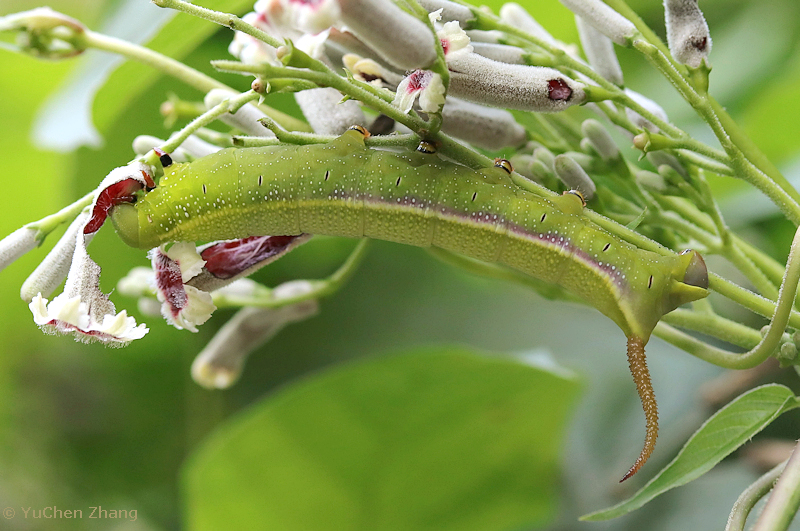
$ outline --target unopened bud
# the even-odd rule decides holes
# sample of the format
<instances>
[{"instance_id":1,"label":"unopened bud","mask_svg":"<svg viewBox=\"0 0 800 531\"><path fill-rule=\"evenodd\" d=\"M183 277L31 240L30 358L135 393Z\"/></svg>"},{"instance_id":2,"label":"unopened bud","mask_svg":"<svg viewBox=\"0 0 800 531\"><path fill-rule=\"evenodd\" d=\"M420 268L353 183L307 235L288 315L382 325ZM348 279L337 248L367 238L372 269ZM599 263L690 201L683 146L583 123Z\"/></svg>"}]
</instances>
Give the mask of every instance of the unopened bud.
<instances>
[{"instance_id":1,"label":"unopened bud","mask_svg":"<svg viewBox=\"0 0 800 531\"><path fill-rule=\"evenodd\" d=\"M326 87L307 90L295 93L295 98L303 113L315 133L327 135L340 135L352 125L366 125L366 119L357 100L342 101L343 97L338 90Z\"/></svg>"},{"instance_id":2,"label":"unopened bud","mask_svg":"<svg viewBox=\"0 0 800 531\"><path fill-rule=\"evenodd\" d=\"M669 153L661 151L655 151L647 153L646 157L651 163L655 167L659 169L664 166L670 167L680 175L682 176L682 180L687 175L686 170L677 158ZM659 170L659 173L663 173Z\"/></svg>"},{"instance_id":3,"label":"unopened bud","mask_svg":"<svg viewBox=\"0 0 800 531\"><path fill-rule=\"evenodd\" d=\"M702 13L699 9L697 0L664 0L667 37L670 52L676 61L697 69L710 52L712 44L707 23Z\"/></svg>"},{"instance_id":4,"label":"unopened bud","mask_svg":"<svg viewBox=\"0 0 800 531\"><path fill-rule=\"evenodd\" d=\"M793 342L787 342L782 344L776 357L779 361L783 367L792 364L797 358L797 348Z\"/></svg>"},{"instance_id":5,"label":"unopened bud","mask_svg":"<svg viewBox=\"0 0 800 531\"><path fill-rule=\"evenodd\" d=\"M38 230L26 227L22 227L4 238L0 242L0 270L5 268L26 253L36 247L39 243L36 238Z\"/></svg>"},{"instance_id":6,"label":"unopened bud","mask_svg":"<svg viewBox=\"0 0 800 531\"><path fill-rule=\"evenodd\" d=\"M485 149L496 150L508 147L518 146L526 140L526 130L518 124L511 113L507 111L483 106L451 97L447 99L442 111L442 131L455 137Z\"/></svg>"},{"instance_id":7,"label":"unopened bud","mask_svg":"<svg viewBox=\"0 0 800 531\"><path fill-rule=\"evenodd\" d=\"M562 4L593 26L601 33L607 36L614 42L620 45L627 46L638 31L633 23L610 7L601 0L561 0Z\"/></svg>"},{"instance_id":8,"label":"unopened bud","mask_svg":"<svg viewBox=\"0 0 800 531\"><path fill-rule=\"evenodd\" d=\"M534 158L539 161L547 168L554 173L555 155L547 148L543 146L534 149L533 154Z\"/></svg>"},{"instance_id":9,"label":"unopened bud","mask_svg":"<svg viewBox=\"0 0 800 531\"><path fill-rule=\"evenodd\" d=\"M497 62L474 53L467 53L448 60L448 67L451 71L450 85L449 89L451 94L473 102L498 107L539 112L557 112L583 102L586 97L582 84L568 78L558 71L551 68L509 64Z\"/></svg>"},{"instance_id":10,"label":"unopened bud","mask_svg":"<svg viewBox=\"0 0 800 531\"><path fill-rule=\"evenodd\" d=\"M434 37L427 24L400 8L390 0L340 0L342 20L351 31L389 63L399 68L409 70L428 67L436 60L436 54Z\"/></svg>"},{"instance_id":11,"label":"unopened bud","mask_svg":"<svg viewBox=\"0 0 800 531\"><path fill-rule=\"evenodd\" d=\"M245 362L250 353L271 338L289 323L304 320L316 314L318 310L317 300L308 300L280 308L258 308L252 307L244 308L235 314L217 333L211 341L195 359L191 369L192 377L199 385L211 389L223 389L229 387L238 380Z\"/></svg>"},{"instance_id":12,"label":"unopened bud","mask_svg":"<svg viewBox=\"0 0 800 531\"><path fill-rule=\"evenodd\" d=\"M583 134L602 159L606 161L615 160L621 156L618 147L608 132L602 124L596 120L592 119L586 119L581 126L581 130Z\"/></svg>"},{"instance_id":13,"label":"unopened bud","mask_svg":"<svg viewBox=\"0 0 800 531\"><path fill-rule=\"evenodd\" d=\"M659 174L645 170L637 170L635 174L636 182L643 187L656 192L664 192L667 188L664 178Z\"/></svg>"},{"instance_id":14,"label":"unopened bud","mask_svg":"<svg viewBox=\"0 0 800 531\"><path fill-rule=\"evenodd\" d=\"M20 293L21 299L29 303L39 292L44 297L49 297L67 276L74 255L78 233L85 225L89 217L89 212L84 211L71 223L61 238L43 260L23 283ZM86 244L90 241L93 235L86 235Z\"/></svg>"},{"instance_id":15,"label":"unopened bud","mask_svg":"<svg viewBox=\"0 0 800 531\"><path fill-rule=\"evenodd\" d=\"M575 19L579 34L581 44L587 59L592 68L601 76L611 82L621 87L624 82L623 74L616 53L614 49L614 45L610 38L598 31L595 27L588 23L581 17L576 15Z\"/></svg>"},{"instance_id":16,"label":"unopened bud","mask_svg":"<svg viewBox=\"0 0 800 531\"><path fill-rule=\"evenodd\" d=\"M274 133L263 126L258 120L266 116L264 113L251 104L244 105L234 113L226 113L220 116L220 120L225 124L240 130L249 135L265 137L275 137ZM205 95L204 102L207 108L212 108L237 94L225 89L213 89Z\"/></svg>"},{"instance_id":17,"label":"unopened bud","mask_svg":"<svg viewBox=\"0 0 800 531\"><path fill-rule=\"evenodd\" d=\"M593 197L596 190L595 184L581 166L570 156L563 154L555 157L555 172L559 179L566 185L568 189L577 190L583 194L584 198L588 201Z\"/></svg>"},{"instance_id":18,"label":"unopened bud","mask_svg":"<svg viewBox=\"0 0 800 531\"><path fill-rule=\"evenodd\" d=\"M483 57L504 63L515 64L526 64L525 57L526 52L519 47L500 44L486 43L476 43L472 43L473 51Z\"/></svg>"},{"instance_id":19,"label":"unopened bud","mask_svg":"<svg viewBox=\"0 0 800 531\"><path fill-rule=\"evenodd\" d=\"M625 88L625 93L638 104L657 117L666 122L668 121L668 116L661 106L654 101L637 92ZM625 111L628 118L635 125L640 128L653 132L658 132L659 128L651 122L636 112L626 107Z\"/></svg>"},{"instance_id":20,"label":"unopened bud","mask_svg":"<svg viewBox=\"0 0 800 531\"><path fill-rule=\"evenodd\" d=\"M523 7L516 3L510 2L503 5L500 10L499 14L502 22L517 29L525 32L553 46L559 46L559 44Z\"/></svg>"}]
</instances>

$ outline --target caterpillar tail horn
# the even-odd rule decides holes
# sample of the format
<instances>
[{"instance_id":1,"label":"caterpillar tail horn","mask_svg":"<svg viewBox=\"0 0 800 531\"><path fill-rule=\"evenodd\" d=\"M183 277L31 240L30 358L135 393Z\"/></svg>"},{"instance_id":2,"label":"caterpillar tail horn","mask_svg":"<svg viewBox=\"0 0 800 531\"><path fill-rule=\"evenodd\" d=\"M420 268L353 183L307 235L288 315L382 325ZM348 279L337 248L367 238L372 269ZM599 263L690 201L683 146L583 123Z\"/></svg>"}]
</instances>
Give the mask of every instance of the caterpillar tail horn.
<instances>
[{"instance_id":1,"label":"caterpillar tail horn","mask_svg":"<svg viewBox=\"0 0 800 531\"><path fill-rule=\"evenodd\" d=\"M645 343L641 338L632 334L628 339L627 350L630 371L633 377L643 408L646 420L646 432L644 444L640 454L634 463L620 481L620 483L628 479L638 472L650 457L654 449L658 434L658 412L656 399L647 365L644 347Z\"/></svg>"}]
</instances>

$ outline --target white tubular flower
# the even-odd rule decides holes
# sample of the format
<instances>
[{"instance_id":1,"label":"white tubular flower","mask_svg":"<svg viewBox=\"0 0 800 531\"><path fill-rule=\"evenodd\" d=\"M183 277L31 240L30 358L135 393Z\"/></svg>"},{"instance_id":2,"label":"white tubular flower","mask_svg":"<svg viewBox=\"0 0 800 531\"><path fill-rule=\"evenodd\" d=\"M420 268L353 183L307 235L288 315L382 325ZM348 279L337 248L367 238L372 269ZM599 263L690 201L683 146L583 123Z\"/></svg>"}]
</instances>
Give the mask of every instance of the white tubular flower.
<instances>
[{"instance_id":1,"label":"white tubular flower","mask_svg":"<svg viewBox=\"0 0 800 531\"><path fill-rule=\"evenodd\" d=\"M474 102L498 107L539 112L557 112L584 101L585 95L582 84L568 78L558 71L551 68L501 63L473 53L457 56L448 62L448 67L451 72L449 91L453 95Z\"/></svg>"},{"instance_id":2,"label":"white tubular flower","mask_svg":"<svg viewBox=\"0 0 800 531\"><path fill-rule=\"evenodd\" d=\"M666 122L668 121L668 116L662 107L654 101L639 93L629 89L625 89L625 92L628 96L654 115ZM629 108L626 108L626 114L632 123L643 129L653 132L658 132L661 130L651 122Z\"/></svg>"},{"instance_id":3,"label":"white tubular flower","mask_svg":"<svg viewBox=\"0 0 800 531\"><path fill-rule=\"evenodd\" d=\"M667 37L670 52L675 60L693 68L698 68L707 57L711 50L712 43L707 23L702 13L699 9L697 0L664 0Z\"/></svg>"},{"instance_id":4,"label":"white tubular flower","mask_svg":"<svg viewBox=\"0 0 800 531\"><path fill-rule=\"evenodd\" d=\"M133 340L141 338L149 331L143 323L137 326L134 318L128 316L124 310L117 314L114 305L99 288L100 267L90 258L86 251L83 231L78 231L73 258L64 292L50 302L40 294L35 295L29 305L36 323L45 333L60 334L73 334L78 341L89 342L98 341L110 346L123 346Z\"/></svg>"},{"instance_id":5,"label":"white tubular flower","mask_svg":"<svg viewBox=\"0 0 800 531\"><path fill-rule=\"evenodd\" d=\"M274 133L262 125L258 120L267 116L253 105L248 103L244 105L234 113L224 113L219 119L225 124L238 129L249 135L265 137L275 137ZM234 92L226 89L213 89L206 94L204 102L209 109L218 105L225 100L238 94Z\"/></svg>"},{"instance_id":6,"label":"white tubular flower","mask_svg":"<svg viewBox=\"0 0 800 531\"><path fill-rule=\"evenodd\" d=\"M288 324L306 319L316 314L318 310L317 300L308 300L278 308L244 308L238 312L221 328L210 342L194 360L191 370L192 377L200 385L209 389L226 389L238 380L245 362L250 353L275 335Z\"/></svg>"},{"instance_id":7,"label":"white tubular flower","mask_svg":"<svg viewBox=\"0 0 800 531\"><path fill-rule=\"evenodd\" d=\"M474 42L476 43L472 43L473 51L477 54L495 61L512 64L525 64L524 56L525 51L518 47L500 44Z\"/></svg>"},{"instance_id":8,"label":"white tubular flower","mask_svg":"<svg viewBox=\"0 0 800 531\"><path fill-rule=\"evenodd\" d=\"M150 255L155 273L155 280L158 300L162 302L162 314L168 323L179 329L186 329L192 332L197 332L197 326L207 321L216 308L213 303L210 294L185 284L201 272L205 263L197 252L193 243L180 242L173 244L167 252L164 245L151 251Z\"/></svg>"},{"instance_id":9,"label":"white tubular flower","mask_svg":"<svg viewBox=\"0 0 800 531\"><path fill-rule=\"evenodd\" d=\"M24 282L20 291L20 296L25 302L29 302L38 294L48 298L68 275L74 254L77 238L89 219L89 211L84 211L71 223L62 237L44 259ZM87 235L86 241L87 245L93 235Z\"/></svg>"},{"instance_id":10,"label":"white tubular flower","mask_svg":"<svg viewBox=\"0 0 800 531\"><path fill-rule=\"evenodd\" d=\"M559 179L571 190L577 190L583 194L585 200L590 200L594 195L596 188L594 183L583 168L574 159L567 155L562 154L555 157L555 172Z\"/></svg>"},{"instance_id":11,"label":"white tubular flower","mask_svg":"<svg viewBox=\"0 0 800 531\"><path fill-rule=\"evenodd\" d=\"M315 133L329 135L340 135L354 124L363 125L367 122L358 100L353 100L342 101L343 97L339 91L333 88L326 87L306 90L295 93L295 98L299 106Z\"/></svg>"},{"instance_id":12,"label":"white tubular flower","mask_svg":"<svg viewBox=\"0 0 800 531\"><path fill-rule=\"evenodd\" d=\"M498 44L506 38L506 34L498 30L467 30L465 32L470 39L471 42L481 42Z\"/></svg>"},{"instance_id":13,"label":"white tubular flower","mask_svg":"<svg viewBox=\"0 0 800 531\"><path fill-rule=\"evenodd\" d=\"M610 7L601 0L560 0L565 6L612 40L619 45L627 46L638 31L633 23Z\"/></svg>"},{"instance_id":14,"label":"white tubular flower","mask_svg":"<svg viewBox=\"0 0 800 531\"><path fill-rule=\"evenodd\" d=\"M473 49L470 43L470 38L457 22L453 21L444 24L442 28L436 32L444 52L446 61L454 60L463 55L472 53Z\"/></svg>"},{"instance_id":15,"label":"white tubular flower","mask_svg":"<svg viewBox=\"0 0 800 531\"><path fill-rule=\"evenodd\" d=\"M26 253L39 245L36 237L38 230L29 228L24 226L4 238L0 242L0 271L15 261Z\"/></svg>"},{"instance_id":16,"label":"white tubular flower","mask_svg":"<svg viewBox=\"0 0 800 531\"><path fill-rule=\"evenodd\" d=\"M391 87L393 90L402 80L402 76L384 67L373 59L365 58L355 54L348 53L342 56L342 63L354 76L358 80L369 83L380 88L383 87Z\"/></svg>"},{"instance_id":17,"label":"white tubular flower","mask_svg":"<svg viewBox=\"0 0 800 531\"><path fill-rule=\"evenodd\" d=\"M195 158L199 158L219 151L221 148L203 140L195 135L190 135L181 145L181 146L169 154L174 162L186 162ZM162 139L148 135L139 135L132 141L132 149L138 155L143 155L166 142Z\"/></svg>"},{"instance_id":18,"label":"white tubular flower","mask_svg":"<svg viewBox=\"0 0 800 531\"><path fill-rule=\"evenodd\" d=\"M432 13L441 10L441 17L447 21L456 21L461 24L465 25L475 19L475 17L470 9L466 6L447 0L420 0L419 3L423 8Z\"/></svg>"},{"instance_id":19,"label":"white tubular flower","mask_svg":"<svg viewBox=\"0 0 800 531\"><path fill-rule=\"evenodd\" d=\"M587 59L594 70L604 78L619 86L624 85L624 80L622 70L615 51L613 42L605 35L601 33L581 17L576 14L575 19L577 28L579 33L580 41Z\"/></svg>"},{"instance_id":20,"label":"white tubular flower","mask_svg":"<svg viewBox=\"0 0 800 531\"><path fill-rule=\"evenodd\" d=\"M425 23L400 8L390 0L339 0L343 21L352 32L390 64L400 69L409 70L427 67L436 60L433 36Z\"/></svg>"},{"instance_id":21,"label":"white tubular flower","mask_svg":"<svg viewBox=\"0 0 800 531\"><path fill-rule=\"evenodd\" d=\"M552 37L523 7L516 3L511 2L503 5L499 11L500 18L504 23L538 38L547 43L554 46L561 47L561 44Z\"/></svg>"},{"instance_id":22,"label":"white tubular flower","mask_svg":"<svg viewBox=\"0 0 800 531\"><path fill-rule=\"evenodd\" d=\"M521 145L526 139L526 130L518 124L511 113L500 109L487 107L455 98L449 97L442 110L442 131L455 137L485 149L496 150Z\"/></svg>"},{"instance_id":23,"label":"white tubular flower","mask_svg":"<svg viewBox=\"0 0 800 531\"><path fill-rule=\"evenodd\" d=\"M304 234L295 236L266 236L250 237L245 239L216 242L203 246L200 250L202 259L206 261L202 271L195 277L188 281L190 285L206 292L216 292L242 278L250 275L261 268L275 261L300 245L310 240L311 235Z\"/></svg>"},{"instance_id":24,"label":"white tubular flower","mask_svg":"<svg viewBox=\"0 0 800 531\"><path fill-rule=\"evenodd\" d=\"M411 110L418 96L421 111L428 113L438 112L445 103L445 89L440 76L432 71L422 70L416 70L404 78L397 88L396 95L392 103L406 114Z\"/></svg>"},{"instance_id":25,"label":"white tubular flower","mask_svg":"<svg viewBox=\"0 0 800 531\"><path fill-rule=\"evenodd\" d=\"M254 10L258 13L267 15L271 20L280 21L294 29L313 34L321 32L332 26L337 25L340 21L340 7L337 0L259 0L255 3Z\"/></svg>"},{"instance_id":26,"label":"white tubular flower","mask_svg":"<svg viewBox=\"0 0 800 531\"><path fill-rule=\"evenodd\" d=\"M236 31L233 39L228 48L229 53L244 63L253 64L261 64L266 63L276 65L281 65L281 63L277 58L276 49L261 41L247 34ZM266 16L262 13L254 13L250 12L242 17L243 21L265 31L271 31Z\"/></svg>"}]
</instances>

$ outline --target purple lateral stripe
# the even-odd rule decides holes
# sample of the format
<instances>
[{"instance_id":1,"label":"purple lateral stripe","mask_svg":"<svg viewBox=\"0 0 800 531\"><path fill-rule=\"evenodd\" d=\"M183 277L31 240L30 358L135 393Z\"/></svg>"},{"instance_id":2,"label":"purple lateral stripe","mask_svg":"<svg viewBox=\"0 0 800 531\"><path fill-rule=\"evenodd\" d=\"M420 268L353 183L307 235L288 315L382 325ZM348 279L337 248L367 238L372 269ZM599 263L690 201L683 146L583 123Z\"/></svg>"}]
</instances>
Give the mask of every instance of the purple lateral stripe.
<instances>
[{"instance_id":1,"label":"purple lateral stripe","mask_svg":"<svg viewBox=\"0 0 800 531\"><path fill-rule=\"evenodd\" d=\"M509 223L503 215L487 211L480 211L467 214L455 210L449 207L435 204L410 196L404 196L392 201L386 201L371 195L360 196L364 204L398 206L418 210L433 210L436 216L445 217L450 217L475 224L495 227L502 224L508 233L516 235L540 245L560 250L566 255L569 255L582 262L592 269L603 273L617 288L621 292L629 291L629 285L625 274L612 264L600 261L590 254L574 245L569 239L555 232L542 233L533 231L526 227L515 223ZM346 195L338 190L335 195L335 199L346 200Z\"/></svg>"}]
</instances>

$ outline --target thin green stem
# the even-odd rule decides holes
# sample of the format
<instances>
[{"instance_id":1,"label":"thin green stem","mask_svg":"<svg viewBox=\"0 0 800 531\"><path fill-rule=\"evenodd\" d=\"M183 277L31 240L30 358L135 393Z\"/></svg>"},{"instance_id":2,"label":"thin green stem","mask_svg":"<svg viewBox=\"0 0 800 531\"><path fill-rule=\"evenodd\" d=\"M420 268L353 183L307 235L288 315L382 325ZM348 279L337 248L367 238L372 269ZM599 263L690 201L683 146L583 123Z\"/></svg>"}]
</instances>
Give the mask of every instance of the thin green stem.
<instances>
[{"instance_id":1,"label":"thin green stem","mask_svg":"<svg viewBox=\"0 0 800 531\"><path fill-rule=\"evenodd\" d=\"M768 318L773 315L776 309L776 304L772 301L752 292L725 279L714 273L709 273L709 288L713 291L744 307L760 316ZM789 320L789 325L795 328L800 328L800 313L796 311L792 311Z\"/></svg>"},{"instance_id":2,"label":"thin green stem","mask_svg":"<svg viewBox=\"0 0 800 531\"><path fill-rule=\"evenodd\" d=\"M281 307L313 299L317 299L329 296L337 292L349 279L354 273L366 255L370 240L365 238L359 242L343 264L330 276L323 280L310 281L312 285L312 289L300 295L277 299L271 295L271 291L261 296L243 297L227 296L213 299L218 307L244 307L248 306L259 307Z\"/></svg>"},{"instance_id":3,"label":"thin green stem","mask_svg":"<svg viewBox=\"0 0 800 531\"><path fill-rule=\"evenodd\" d=\"M724 176L734 176L734 172L728 165L720 163L703 156L699 155L695 152L684 149L678 149L678 156L687 162L699 168Z\"/></svg>"},{"instance_id":4,"label":"thin green stem","mask_svg":"<svg viewBox=\"0 0 800 531\"><path fill-rule=\"evenodd\" d=\"M788 528L800 507L800 441L795 447L793 452L773 489L765 507L755 525L752 531L784 531Z\"/></svg>"},{"instance_id":5,"label":"thin green stem","mask_svg":"<svg viewBox=\"0 0 800 531\"><path fill-rule=\"evenodd\" d=\"M662 320L670 325L699 332L706 335L720 339L728 343L747 349L752 348L760 342L761 336L759 331L712 313L698 312L690 310L677 309L663 316Z\"/></svg>"},{"instance_id":6,"label":"thin green stem","mask_svg":"<svg viewBox=\"0 0 800 531\"><path fill-rule=\"evenodd\" d=\"M654 333L660 337L707 362L727 368L738 369L752 368L766 360L779 346L792 312L792 306L800 278L800 229L798 229L793 240L787 263L787 267L780 290L776 308L767 332L756 347L743 354L737 354L717 348L702 342L675 329L663 322L659 323Z\"/></svg>"},{"instance_id":7,"label":"thin green stem","mask_svg":"<svg viewBox=\"0 0 800 531\"><path fill-rule=\"evenodd\" d=\"M46 236L63 223L70 222L86 207L90 205L94 199L96 191L95 189L81 198L53 214L47 216L37 221L26 224L25 227L37 230L36 240L40 242L44 240Z\"/></svg>"},{"instance_id":8,"label":"thin green stem","mask_svg":"<svg viewBox=\"0 0 800 531\"><path fill-rule=\"evenodd\" d=\"M735 503L732 509L728 519L725 531L744 531L747 519L750 513L757 503L768 493L772 490L776 482L786 466L787 462L786 460L761 476L754 482L744 490Z\"/></svg>"}]
</instances>

